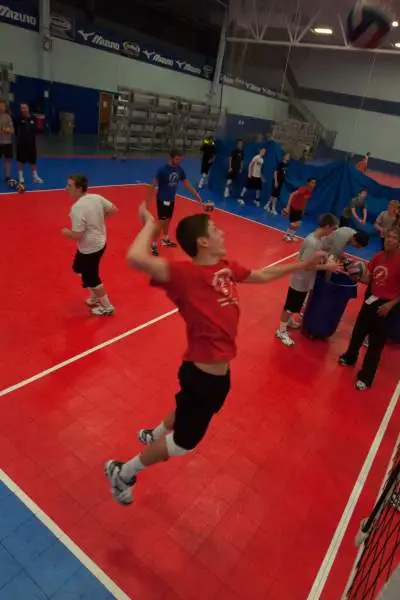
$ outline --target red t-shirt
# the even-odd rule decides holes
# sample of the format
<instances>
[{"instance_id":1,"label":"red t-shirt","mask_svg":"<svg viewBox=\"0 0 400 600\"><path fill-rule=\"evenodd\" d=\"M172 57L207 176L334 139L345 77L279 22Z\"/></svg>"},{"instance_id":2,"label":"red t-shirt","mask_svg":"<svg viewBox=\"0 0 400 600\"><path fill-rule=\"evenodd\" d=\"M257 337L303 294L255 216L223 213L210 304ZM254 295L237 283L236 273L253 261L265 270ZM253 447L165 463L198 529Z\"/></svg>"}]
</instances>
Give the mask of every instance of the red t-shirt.
<instances>
[{"instance_id":1,"label":"red t-shirt","mask_svg":"<svg viewBox=\"0 0 400 600\"><path fill-rule=\"evenodd\" d=\"M295 193L292 199L291 204L291 208L298 210L304 211L306 205L312 194L312 191L306 186L301 186Z\"/></svg>"},{"instance_id":2,"label":"red t-shirt","mask_svg":"<svg viewBox=\"0 0 400 600\"><path fill-rule=\"evenodd\" d=\"M388 257L384 252L380 252L374 256L368 265L368 269L372 276L371 289L371 293L376 297L387 300L392 300L400 296L400 251Z\"/></svg>"},{"instance_id":3,"label":"red t-shirt","mask_svg":"<svg viewBox=\"0 0 400 600\"><path fill-rule=\"evenodd\" d=\"M183 358L186 361L209 364L219 362L228 362L236 356L236 340L240 310L237 283L244 281L250 274L250 270L245 268L234 262L222 260L218 264L210 266L199 265L188 261L170 262L170 281L166 283L160 283L152 281L152 285L163 288L169 297L176 305L186 324L188 346Z\"/></svg>"}]
</instances>

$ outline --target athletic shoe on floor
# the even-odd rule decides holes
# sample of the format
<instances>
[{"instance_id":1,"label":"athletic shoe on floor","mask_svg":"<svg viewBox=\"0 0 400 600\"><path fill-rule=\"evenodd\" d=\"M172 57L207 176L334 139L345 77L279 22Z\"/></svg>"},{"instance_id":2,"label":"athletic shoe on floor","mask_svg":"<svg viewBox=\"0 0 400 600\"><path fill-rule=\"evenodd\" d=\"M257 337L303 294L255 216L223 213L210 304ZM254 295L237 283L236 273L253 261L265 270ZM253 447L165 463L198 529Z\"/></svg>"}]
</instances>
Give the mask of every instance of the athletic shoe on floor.
<instances>
[{"instance_id":1,"label":"athletic shoe on floor","mask_svg":"<svg viewBox=\"0 0 400 600\"><path fill-rule=\"evenodd\" d=\"M289 329L296 330L301 328L301 323L297 321L293 320L295 319L290 319L287 325Z\"/></svg>"},{"instance_id":2,"label":"athletic shoe on floor","mask_svg":"<svg viewBox=\"0 0 400 600\"><path fill-rule=\"evenodd\" d=\"M292 346L296 344L295 343L293 339L289 336L288 332L284 330L278 329L275 334L278 340L279 339L284 345L288 346Z\"/></svg>"},{"instance_id":3,"label":"athletic shoe on floor","mask_svg":"<svg viewBox=\"0 0 400 600\"><path fill-rule=\"evenodd\" d=\"M355 385L356 389L359 391L366 391L368 388L367 384L364 382L360 380L358 380Z\"/></svg>"},{"instance_id":4,"label":"athletic shoe on floor","mask_svg":"<svg viewBox=\"0 0 400 600\"><path fill-rule=\"evenodd\" d=\"M34 176L32 180L34 184L42 184L43 182L43 180L38 176Z\"/></svg>"},{"instance_id":5,"label":"athletic shoe on floor","mask_svg":"<svg viewBox=\"0 0 400 600\"><path fill-rule=\"evenodd\" d=\"M161 245L165 247L176 248L177 246L177 244L169 239L162 239L161 241Z\"/></svg>"},{"instance_id":6,"label":"athletic shoe on floor","mask_svg":"<svg viewBox=\"0 0 400 600\"><path fill-rule=\"evenodd\" d=\"M115 307L111 306L109 307L105 307L101 305L99 305L92 309L92 314L96 316L110 316L114 314L115 312Z\"/></svg>"},{"instance_id":7,"label":"athletic shoe on floor","mask_svg":"<svg viewBox=\"0 0 400 600\"><path fill-rule=\"evenodd\" d=\"M144 445L149 445L154 442L153 430L151 429L141 429L137 434L137 439Z\"/></svg>"},{"instance_id":8,"label":"athletic shoe on floor","mask_svg":"<svg viewBox=\"0 0 400 600\"><path fill-rule=\"evenodd\" d=\"M110 460L105 463L105 474L109 481L111 486L111 492L116 501L120 504L125 506L132 504L134 499L133 494L133 486L135 485L137 478L133 476L132 481L126 482L122 479L120 474L123 464L121 461Z\"/></svg>"}]
</instances>

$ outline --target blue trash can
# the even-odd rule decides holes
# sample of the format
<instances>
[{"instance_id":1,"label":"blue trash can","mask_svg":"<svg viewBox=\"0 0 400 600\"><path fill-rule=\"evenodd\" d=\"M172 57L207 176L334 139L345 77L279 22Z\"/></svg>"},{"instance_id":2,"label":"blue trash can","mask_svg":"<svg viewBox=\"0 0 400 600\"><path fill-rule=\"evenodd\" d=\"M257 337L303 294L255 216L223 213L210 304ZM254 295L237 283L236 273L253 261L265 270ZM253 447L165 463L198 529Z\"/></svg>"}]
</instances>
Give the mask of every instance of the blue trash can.
<instances>
[{"instance_id":1,"label":"blue trash can","mask_svg":"<svg viewBox=\"0 0 400 600\"><path fill-rule=\"evenodd\" d=\"M317 273L315 284L307 303L302 324L303 332L313 338L324 339L329 337L335 333L347 306L349 300L357 297L357 284L350 279L347 275L339 273L335 273L330 276L321 271Z\"/></svg>"}]
</instances>

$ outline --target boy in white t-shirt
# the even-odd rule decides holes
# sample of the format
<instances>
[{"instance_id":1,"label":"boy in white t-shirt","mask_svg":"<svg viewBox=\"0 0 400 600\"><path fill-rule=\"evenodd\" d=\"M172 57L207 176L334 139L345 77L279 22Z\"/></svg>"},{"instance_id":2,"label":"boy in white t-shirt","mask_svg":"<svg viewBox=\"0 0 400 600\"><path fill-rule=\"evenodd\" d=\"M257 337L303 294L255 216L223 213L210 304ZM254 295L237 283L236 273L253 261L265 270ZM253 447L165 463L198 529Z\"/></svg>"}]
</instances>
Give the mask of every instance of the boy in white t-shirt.
<instances>
[{"instance_id":1,"label":"boy in white t-shirt","mask_svg":"<svg viewBox=\"0 0 400 600\"><path fill-rule=\"evenodd\" d=\"M99 316L110 316L116 311L109 299L99 274L100 262L106 248L106 234L105 217L117 213L117 208L111 202L99 195L88 193L88 179L83 175L74 175L69 177L66 189L70 196L76 200L71 208L70 215L72 225L71 229L65 228L61 231L64 236L77 241L77 249L73 264L73 271L81 275L82 287L90 289L90 296L86 302L92 309L92 314Z\"/></svg>"},{"instance_id":2,"label":"boy in white t-shirt","mask_svg":"<svg viewBox=\"0 0 400 600\"><path fill-rule=\"evenodd\" d=\"M294 273L291 278L288 291L283 310L281 314L280 325L276 332L276 336L285 346L291 346L296 344L289 334L288 329L298 329L301 325L292 319L294 314L300 314L309 292L313 289L316 276L316 271L310 271L302 270ZM323 239L333 233L338 227L339 221L335 215L329 213L322 215L319 219L318 228L305 238L296 260L308 260L318 251L323 250ZM316 270L335 272L339 267L337 263L332 262L319 265Z\"/></svg>"},{"instance_id":3,"label":"boy in white t-shirt","mask_svg":"<svg viewBox=\"0 0 400 600\"><path fill-rule=\"evenodd\" d=\"M244 198L248 190L254 190L256 198L254 203L258 208L260 205L260 201L262 189L263 182L262 171L264 162L264 158L266 154L266 149L262 148L258 154L254 156L249 165L248 170L248 176L246 184L243 188L238 201L241 206L245 204Z\"/></svg>"}]
</instances>

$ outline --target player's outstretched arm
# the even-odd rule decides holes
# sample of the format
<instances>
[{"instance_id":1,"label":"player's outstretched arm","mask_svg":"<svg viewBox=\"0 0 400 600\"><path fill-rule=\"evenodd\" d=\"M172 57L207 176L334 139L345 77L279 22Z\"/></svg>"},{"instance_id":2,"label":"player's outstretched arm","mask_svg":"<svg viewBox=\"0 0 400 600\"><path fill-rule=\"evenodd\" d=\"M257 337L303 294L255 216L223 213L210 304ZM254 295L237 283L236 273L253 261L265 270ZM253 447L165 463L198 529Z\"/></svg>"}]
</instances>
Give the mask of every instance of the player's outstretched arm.
<instances>
[{"instance_id":1,"label":"player's outstretched arm","mask_svg":"<svg viewBox=\"0 0 400 600\"><path fill-rule=\"evenodd\" d=\"M186 189L192 194L199 203L202 203L202 201L201 197L197 191L194 188L188 179L184 179L183 184Z\"/></svg>"},{"instance_id":2,"label":"player's outstretched arm","mask_svg":"<svg viewBox=\"0 0 400 600\"><path fill-rule=\"evenodd\" d=\"M303 270L317 270L318 266L322 260L326 258L326 253L319 251L310 258L306 260L293 262L285 265L273 267L269 267L253 270L244 283L251 283L266 284L290 274L296 271Z\"/></svg>"},{"instance_id":3,"label":"player's outstretched arm","mask_svg":"<svg viewBox=\"0 0 400 600\"><path fill-rule=\"evenodd\" d=\"M151 184L147 186L147 191L145 204L147 209L149 208L151 203L154 192L154 191L158 185L158 179L154 178Z\"/></svg>"},{"instance_id":4,"label":"player's outstretched arm","mask_svg":"<svg viewBox=\"0 0 400 600\"><path fill-rule=\"evenodd\" d=\"M143 227L129 248L127 255L127 260L129 265L136 269L146 273L155 281L163 283L168 282L170 277L168 262L162 258L153 256L151 252L151 244L154 238L156 231L156 224L153 217L146 207L146 203L140 205L139 214Z\"/></svg>"}]
</instances>

